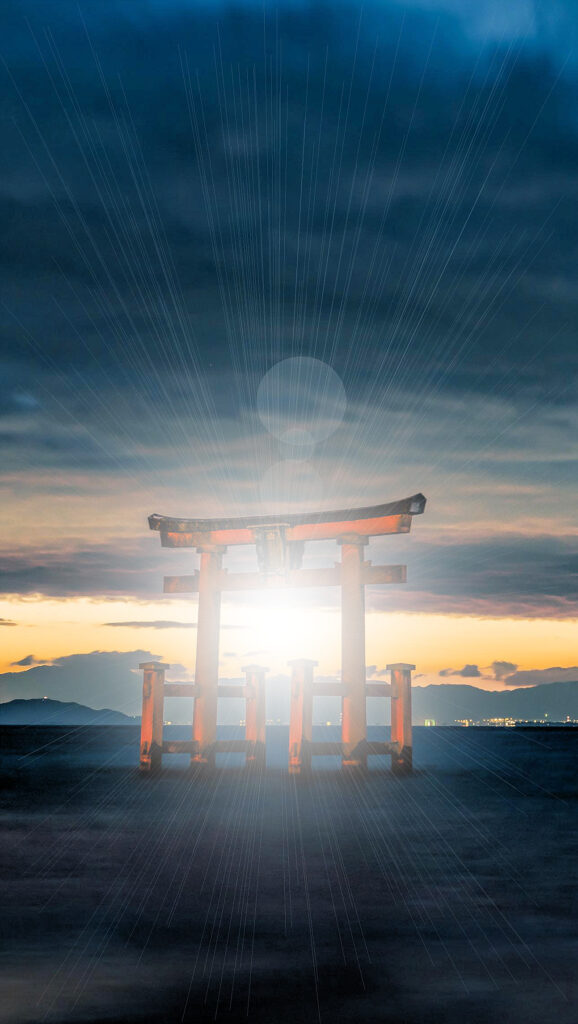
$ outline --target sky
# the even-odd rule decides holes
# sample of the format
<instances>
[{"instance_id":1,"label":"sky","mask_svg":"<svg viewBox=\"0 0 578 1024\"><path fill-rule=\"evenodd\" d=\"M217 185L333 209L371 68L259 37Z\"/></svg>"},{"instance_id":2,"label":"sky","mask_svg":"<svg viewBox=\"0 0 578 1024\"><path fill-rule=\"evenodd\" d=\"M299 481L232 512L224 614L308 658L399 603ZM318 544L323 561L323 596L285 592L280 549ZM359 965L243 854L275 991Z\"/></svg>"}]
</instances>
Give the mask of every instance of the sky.
<instances>
[{"instance_id":1,"label":"sky","mask_svg":"<svg viewBox=\"0 0 578 1024\"><path fill-rule=\"evenodd\" d=\"M195 647L196 601L162 594L162 575L193 571L196 553L162 549L146 523L150 512L196 517L361 506L424 492L428 505L408 536L373 539L365 557L408 567L407 585L367 588L367 662L376 679L390 661L414 662L419 682L470 682L493 689L577 677L578 492L577 309L578 15L572 2L424 0L359 4L85 0L6 0L0 16L2 59L0 445L0 695L63 695L71 664L96 681L85 703L122 707L125 693L110 693L96 666L138 664L145 652L175 665L176 678L192 677ZM290 657L313 656L326 676L339 673L339 594L328 591L224 599L220 673L235 679L249 657L281 673ZM338 554L334 544L309 547L307 565L332 565ZM229 568L249 568L249 554L230 551Z\"/></svg>"}]
</instances>

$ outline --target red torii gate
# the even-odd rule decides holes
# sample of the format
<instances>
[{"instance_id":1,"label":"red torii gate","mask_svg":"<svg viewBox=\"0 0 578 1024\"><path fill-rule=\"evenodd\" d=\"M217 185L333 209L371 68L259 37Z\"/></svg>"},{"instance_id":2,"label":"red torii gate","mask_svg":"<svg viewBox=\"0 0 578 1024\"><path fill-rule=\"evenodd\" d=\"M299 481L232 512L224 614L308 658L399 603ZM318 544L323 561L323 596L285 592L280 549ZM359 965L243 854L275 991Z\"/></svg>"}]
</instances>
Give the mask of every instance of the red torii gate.
<instances>
[{"instance_id":1,"label":"red torii gate","mask_svg":"<svg viewBox=\"0 0 578 1024\"><path fill-rule=\"evenodd\" d=\"M150 515L149 528L160 533L162 547L196 548L200 555L200 570L185 576L169 576L164 579L164 593L199 593L195 683L164 683L165 665L156 662L144 663L143 708L141 731L141 769L146 771L161 765L162 753L190 752L193 763L213 764L216 752L245 751L248 763L264 764L265 736L265 670L259 666L246 667L246 686L218 686L218 669L221 592L228 591L335 585L342 588L342 685L313 685L313 661L293 661L289 771L296 773L309 766L312 754L340 754L345 767L365 766L368 753L391 753L393 769L406 770L411 764L411 665L399 664L387 666L391 672L392 726L390 743L368 744L366 734L366 696L384 696L389 690L384 684L365 684L365 584L406 582L406 566L373 566L362 557L369 537L410 532L412 516L424 513L426 499L421 493L399 501L359 509L265 517L199 520ZM311 739L312 696L317 695L342 697L342 737L340 743L313 743ZM162 742L164 696L194 697L193 741ZM218 697L245 697L247 704L245 740L216 741ZM335 539L341 547L341 561L332 568L309 570L301 568L306 541ZM229 573L221 564L227 547L248 544L256 546L259 572Z\"/></svg>"}]
</instances>

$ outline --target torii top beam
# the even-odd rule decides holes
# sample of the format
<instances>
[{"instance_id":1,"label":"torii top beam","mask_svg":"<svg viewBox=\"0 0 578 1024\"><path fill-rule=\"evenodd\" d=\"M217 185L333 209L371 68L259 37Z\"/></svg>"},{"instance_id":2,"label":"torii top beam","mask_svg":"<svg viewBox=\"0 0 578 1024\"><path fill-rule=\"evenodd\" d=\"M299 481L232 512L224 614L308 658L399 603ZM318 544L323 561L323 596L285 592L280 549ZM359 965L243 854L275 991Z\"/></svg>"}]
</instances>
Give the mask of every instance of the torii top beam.
<instances>
[{"instance_id":1,"label":"torii top beam","mask_svg":"<svg viewBox=\"0 0 578 1024\"><path fill-rule=\"evenodd\" d=\"M426 499L420 492L407 498L392 502L363 508L268 516L248 516L239 518L191 519L181 519L154 514L148 519L150 529L161 533L161 546L178 548L185 547L202 547L208 544L222 546L258 543L264 530L273 527L282 527L286 542L300 542L312 540L337 539L350 533L365 537L410 532L411 518L424 512Z\"/></svg>"}]
</instances>

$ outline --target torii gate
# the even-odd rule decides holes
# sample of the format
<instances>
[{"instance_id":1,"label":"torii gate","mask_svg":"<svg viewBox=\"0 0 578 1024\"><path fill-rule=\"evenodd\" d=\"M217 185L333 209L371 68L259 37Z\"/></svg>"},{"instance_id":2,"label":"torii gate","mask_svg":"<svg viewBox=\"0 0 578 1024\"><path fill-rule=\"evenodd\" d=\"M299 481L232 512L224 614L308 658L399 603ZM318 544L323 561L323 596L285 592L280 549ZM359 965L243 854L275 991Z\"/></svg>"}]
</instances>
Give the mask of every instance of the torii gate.
<instances>
[{"instance_id":1,"label":"torii gate","mask_svg":"<svg viewBox=\"0 0 578 1024\"><path fill-rule=\"evenodd\" d=\"M262 590L282 587L341 586L342 668L341 685L313 685L313 666L317 663L305 660L293 661L289 770L295 774L309 766L311 754L341 754L343 767L364 767L369 753L391 753L394 770L411 768L411 665L391 664L392 727L390 743L368 744L366 732L366 696L384 696L388 688L383 684L366 684L365 645L365 584L406 582L406 565L374 566L364 560L363 550L371 537L410 532L412 517L424 513L426 499L421 493L399 501L357 509L263 517L200 520L172 518L155 514L148 518L150 529L160 532L162 547L195 548L200 554L200 570L185 576L169 576L164 579L164 593L199 593L195 683L165 683L165 664L144 662L143 711L141 730L141 769L146 771L161 765L162 753L190 752L192 763L213 764L217 751L244 751L250 764L264 764L265 720L265 670L259 666L246 667L247 686L218 686L218 670L221 595L223 591ZM342 735L340 744L311 742L312 695L342 696ZM194 697L192 742L162 742L164 696ZM216 741L218 697L246 697L246 740ZM332 568L301 569L305 542L334 538L341 547L341 561ZM258 572L230 573L221 565L227 547L247 544L256 546Z\"/></svg>"}]
</instances>

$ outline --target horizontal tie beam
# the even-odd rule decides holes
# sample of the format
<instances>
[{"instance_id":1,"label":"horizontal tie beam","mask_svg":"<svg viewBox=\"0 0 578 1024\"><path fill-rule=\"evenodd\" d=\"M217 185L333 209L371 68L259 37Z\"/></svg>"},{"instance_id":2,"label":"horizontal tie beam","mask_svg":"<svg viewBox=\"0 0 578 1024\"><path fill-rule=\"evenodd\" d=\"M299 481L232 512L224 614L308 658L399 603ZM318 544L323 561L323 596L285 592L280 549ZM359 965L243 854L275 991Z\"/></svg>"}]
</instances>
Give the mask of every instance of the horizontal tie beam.
<instances>
[{"instance_id":1,"label":"horizontal tie beam","mask_svg":"<svg viewBox=\"0 0 578 1024\"><path fill-rule=\"evenodd\" d=\"M193 740L185 741L172 740L170 741L163 741L162 748L163 753L172 754L186 753L190 754L196 752L198 744Z\"/></svg>"},{"instance_id":2,"label":"horizontal tie beam","mask_svg":"<svg viewBox=\"0 0 578 1024\"><path fill-rule=\"evenodd\" d=\"M194 683L188 683L173 682L164 684L164 697L186 697L193 698L197 693L197 689Z\"/></svg>"},{"instance_id":3,"label":"horizontal tie beam","mask_svg":"<svg viewBox=\"0 0 578 1024\"><path fill-rule=\"evenodd\" d=\"M175 682L164 684L164 697L191 698L199 695L199 688L193 683L183 683ZM246 694L246 685L239 685L224 684L217 687L217 697L234 698L245 698Z\"/></svg>"},{"instance_id":4,"label":"horizontal tie beam","mask_svg":"<svg viewBox=\"0 0 578 1024\"><path fill-rule=\"evenodd\" d=\"M332 755L341 757L343 746L341 741L315 741L311 743L310 747L312 755L319 756L328 756Z\"/></svg>"},{"instance_id":5,"label":"horizontal tie beam","mask_svg":"<svg viewBox=\"0 0 578 1024\"><path fill-rule=\"evenodd\" d=\"M366 686L366 697L387 697L391 696L391 686L387 683L368 683Z\"/></svg>"},{"instance_id":6,"label":"horizontal tie beam","mask_svg":"<svg viewBox=\"0 0 578 1024\"><path fill-rule=\"evenodd\" d=\"M313 688L313 697L342 697L345 692L344 687L337 683L319 683L315 682Z\"/></svg>"},{"instance_id":7,"label":"horizontal tie beam","mask_svg":"<svg viewBox=\"0 0 578 1024\"><path fill-rule=\"evenodd\" d=\"M219 698L225 697L226 698L246 698L247 689L245 685L226 684L218 685L217 694Z\"/></svg>"},{"instance_id":8,"label":"horizontal tie beam","mask_svg":"<svg viewBox=\"0 0 578 1024\"><path fill-rule=\"evenodd\" d=\"M236 740L217 740L214 744L214 749L215 753L246 753L251 748L252 744L245 739L238 739Z\"/></svg>"},{"instance_id":9,"label":"horizontal tie beam","mask_svg":"<svg viewBox=\"0 0 578 1024\"><path fill-rule=\"evenodd\" d=\"M380 756L381 755L389 755L396 750L398 745L387 742L379 742L367 742L366 746L368 755Z\"/></svg>"},{"instance_id":10,"label":"horizontal tie beam","mask_svg":"<svg viewBox=\"0 0 578 1024\"><path fill-rule=\"evenodd\" d=\"M331 568L289 570L287 574L271 575L260 573L229 573L223 570L218 573L215 582L217 589L224 591L242 591L308 587L339 586L341 582L341 565ZM364 585L381 584L398 584L406 582L406 565L391 565L375 566L365 562L362 571L362 581ZM171 576L164 577L164 593L199 593L199 572L187 575Z\"/></svg>"}]
</instances>

